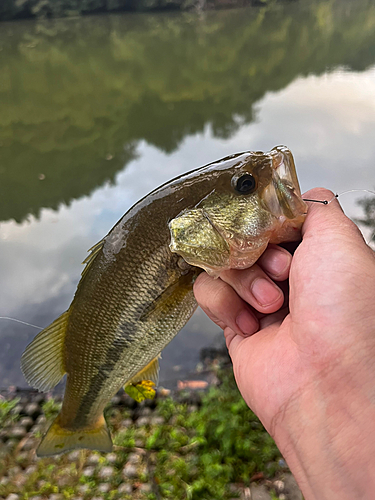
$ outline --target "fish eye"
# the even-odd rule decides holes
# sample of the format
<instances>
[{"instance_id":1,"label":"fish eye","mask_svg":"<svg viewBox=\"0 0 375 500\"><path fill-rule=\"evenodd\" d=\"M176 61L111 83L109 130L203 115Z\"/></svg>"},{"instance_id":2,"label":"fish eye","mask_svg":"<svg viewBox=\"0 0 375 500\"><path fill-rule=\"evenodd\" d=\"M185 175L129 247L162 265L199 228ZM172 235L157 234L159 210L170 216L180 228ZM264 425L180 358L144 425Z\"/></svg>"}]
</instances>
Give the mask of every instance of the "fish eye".
<instances>
[{"instance_id":1,"label":"fish eye","mask_svg":"<svg viewBox=\"0 0 375 500\"><path fill-rule=\"evenodd\" d=\"M256 186L256 181L254 177L250 174L247 173L239 176L234 176L232 179L232 185L236 192L240 194L249 194L255 190Z\"/></svg>"}]
</instances>

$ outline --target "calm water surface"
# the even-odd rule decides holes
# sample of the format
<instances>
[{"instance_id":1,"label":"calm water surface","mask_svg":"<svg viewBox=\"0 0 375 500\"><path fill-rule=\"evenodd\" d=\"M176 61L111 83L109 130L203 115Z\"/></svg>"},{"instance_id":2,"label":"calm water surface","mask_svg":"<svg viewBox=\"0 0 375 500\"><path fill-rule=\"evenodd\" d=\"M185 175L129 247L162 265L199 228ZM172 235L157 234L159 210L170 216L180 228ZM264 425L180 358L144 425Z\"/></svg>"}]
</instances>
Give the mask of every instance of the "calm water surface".
<instances>
[{"instance_id":1,"label":"calm water surface","mask_svg":"<svg viewBox=\"0 0 375 500\"><path fill-rule=\"evenodd\" d=\"M246 150L267 150L280 143L289 146L294 154L303 191L320 184L337 191L375 187L375 6L368 0L297 1L283 6L191 14L168 14L103 16L45 22L3 23L0 27L0 314L45 327L68 307L79 279L86 253L140 197L174 176L234 152ZM222 341L220 331L199 311L163 353L161 382L167 385L195 368L201 348ZM0 319L0 387L11 384L26 385L18 366L20 355L37 330ZM358 193L341 198L345 211L352 217L362 215L357 203Z\"/></svg>"}]
</instances>

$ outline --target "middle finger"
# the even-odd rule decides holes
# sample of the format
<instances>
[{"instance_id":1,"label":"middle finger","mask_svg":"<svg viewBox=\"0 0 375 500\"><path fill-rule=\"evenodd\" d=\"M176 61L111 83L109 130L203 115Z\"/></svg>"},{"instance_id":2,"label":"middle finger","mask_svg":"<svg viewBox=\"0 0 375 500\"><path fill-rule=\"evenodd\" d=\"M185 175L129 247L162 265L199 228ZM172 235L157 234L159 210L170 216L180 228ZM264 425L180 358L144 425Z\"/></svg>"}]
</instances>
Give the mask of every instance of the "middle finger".
<instances>
[{"instance_id":1,"label":"middle finger","mask_svg":"<svg viewBox=\"0 0 375 500\"><path fill-rule=\"evenodd\" d=\"M259 312L267 314L275 312L283 305L284 295L282 291L267 275L260 267L256 264L250 268L242 270L230 270L224 271L220 274L220 278L234 289L241 298Z\"/></svg>"}]
</instances>

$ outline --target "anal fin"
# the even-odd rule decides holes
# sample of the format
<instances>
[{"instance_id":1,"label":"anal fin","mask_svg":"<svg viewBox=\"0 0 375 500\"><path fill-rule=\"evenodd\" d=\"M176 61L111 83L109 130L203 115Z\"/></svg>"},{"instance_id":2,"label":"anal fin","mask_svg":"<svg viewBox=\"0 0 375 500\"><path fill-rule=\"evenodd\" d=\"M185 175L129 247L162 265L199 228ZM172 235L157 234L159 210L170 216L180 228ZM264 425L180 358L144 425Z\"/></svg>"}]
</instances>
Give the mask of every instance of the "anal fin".
<instances>
[{"instance_id":1,"label":"anal fin","mask_svg":"<svg viewBox=\"0 0 375 500\"><path fill-rule=\"evenodd\" d=\"M69 313L70 312L66 311L50 325L39 333L34 339L26 348L21 358L21 369L29 385L43 392L51 390L61 379L65 373L64 359L63 359L65 335Z\"/></svg>"}]
</instances>

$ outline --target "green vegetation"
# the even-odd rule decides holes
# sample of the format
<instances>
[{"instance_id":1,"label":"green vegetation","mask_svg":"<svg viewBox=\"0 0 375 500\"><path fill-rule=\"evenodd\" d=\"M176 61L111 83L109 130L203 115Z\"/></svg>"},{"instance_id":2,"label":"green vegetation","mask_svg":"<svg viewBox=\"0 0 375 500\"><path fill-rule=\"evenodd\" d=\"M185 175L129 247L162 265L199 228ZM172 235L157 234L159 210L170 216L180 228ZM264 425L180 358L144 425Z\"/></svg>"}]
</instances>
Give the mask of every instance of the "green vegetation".
<instances>
[{"instance_id":1,"label":"green vegetation","mask_svg":"<svg viewBox=\"0 0 375 500\"><path fill-rule=\"evenodd\" d=\"M374 196L370 197L366 197L359 200L358 203L362 208L364 212L364 217L360 219L355 220L356 223L370 229L372 233L370 239L371 241L375 243L375 197Z\"/></svg>"},{"instance_id":2,"label":"green vegetation","mask_svg":"<svg viewBox=\"0 0 375 500\"><path fill-rule=\"evenodd\" d=\"M16 477L10 476L10 482L0 481L0 497L6 497L11 492L19 494L23 500L36 495L62 494L65 500L78 495L88 499L101 495L105 500L126 499L149 499L224 500L236 497L240 488L249 484L255 474L261 472L267 477L273 477L279 469L278 462L281 456L273 441L242 399L230 372L220 376L224 382L218 387L211 387L197 405L178 403L170 398L158 400L156 408L151 414L146 412L147 417L141 416L147 408L143 405L138 406L139 420L131 420L134 415L129 409L109 406L106 413L114 438L115 452L109 455L83 451L54 458L32 460L32 450L29 455L24 452L11 453L4 458L4 472L19 467L19 476L24 478L19 484ZM124 483L130 484L133 490L128 494L117 490ZM51 399L43 408L54 412L57 408ZM103 468L109 465L112 469L104 480ZM107 484L105 493L100 493L103 483ZM189 400L190 395L181 395L182 400Z\"/></svg>"},{"instance_id":3,"label":"green vegetation","mask_svg":"<svg viewBox=\"0 0 375 500\"><path fill-rule=\"evenodd\" d=\"M43 412L47 420L52 420L57 417L58 414L61 408L62 403L61 402L57 402L52 398L44 402L42 406Z\"/></svg>"},{"instance_id":4,"label":"green vegetation","mask_svg":"<svg viewBox=\"0 0 375 500\"><path fill-rule=\"evenodd\" d=\"M248 408L239 393L232 377L227 377L220 387L211 389L203 398L201 409L189 413L189 408L184 405L177 405L168 399L160 405L159 412L170 423L159 427L148 434L145 447L156 452L156 463L155 476L159 479L162 498L224 499L232 497L229 485L233 483L249 484L250 478L256 473L262 471L267 475L273 476L278 468L277 462L281 457L276 445L255 416ZM167 471L174 471L173 475Z\"/></svg>"},{"instance_id":5,"label":"green vegetation","mask_svg":"<svg viewBox=\"0 0 375 500\"><path fill-rule=\"evenodd\" d=\"M17 418L16 414L12 413L19 400L18 398L12 400L0 399L0 429L1 429L14 423Z\"/></svg>"},{"instance_id":6,"label":"green vegetation","mask_svg":"<svg viewBox=\"0 0 375 500\"><path fill-rule=\"evenodd\" d=\"M375 4L370 0L313 0L306 2L272 5L268 7L208 12L203 18L194 13L174 14L140 14L97 16L73 19L27 23L3 23L0 35L0 219L22 221L30 214L38 216L42 207L56 208L88 194L106 182L115 183L116 174L137 155L137 145L144 141L167 153L174 151L187 136L203 132L208 126L216 137L230 137L238 128L254 119L256 103L268 92L281 90L300 75L319 74L338 66L360 71L375 63Z\"/></svg>"},{"instance_id":7,"label":"green vegetation","mask_svg":"<svg viewBox=\"0 0 375 500\"><path fill-rule=\"evenodd\" d=\"M3 0L0 9L0 20L7 20L15 18L42 17L53 17L76 16L82 14L105 12L134 11L142 11L173 10L185 10L193 8L210 8L230 6L242 6L248 4L262 5L276 0L239 0L235 1L231 0L174 0Z\"/></svg>"}]
</instances>

